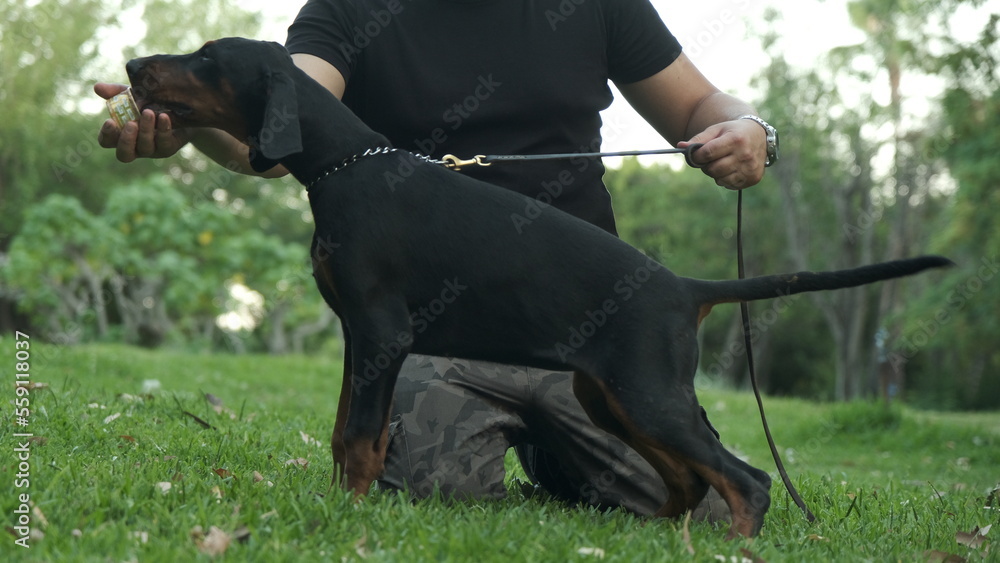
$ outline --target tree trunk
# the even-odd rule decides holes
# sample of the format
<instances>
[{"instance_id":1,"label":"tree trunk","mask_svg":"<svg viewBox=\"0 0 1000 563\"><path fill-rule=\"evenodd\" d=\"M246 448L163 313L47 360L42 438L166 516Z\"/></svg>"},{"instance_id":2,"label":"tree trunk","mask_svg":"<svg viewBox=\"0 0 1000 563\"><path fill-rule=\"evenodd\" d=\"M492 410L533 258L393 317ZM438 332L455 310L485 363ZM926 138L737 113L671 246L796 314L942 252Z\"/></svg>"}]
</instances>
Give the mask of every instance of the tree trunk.
<instances>
[{"instance_id":1,"label":"tree trunk","mask_svg":"<svg viewBox=\"0 0 1000 563\"><path fill-rule=\"evenodd\" d=\"M286 354L289 348L287 334L284 321L292 305L286 300L282 300L276 306L272 308L268 317L270 328L267 340L267 346L270 354L279 355Z\"/></svg>"},{"instance_id":2,"label":"tree trunk","mask_svg":"<svg viewBox=\"0 0 1000 563\"><path fill-rule=\"evenodd\" d=\"M90 294L90 301L94 312L98 335L101 339L107 335L108 329L108 322L106 306L106 302L103 295L103 280L96 274L82 255L75 251L71 251L71 255L74 262L78 267Z\"/></svg>"},{"instance_id":3,"label":"tree trunk","mask_svg":"<svg viewBox=\"0 0 1000 563\"><path fill-rule=\"evenodd\" d=\"M295 353L302 353L304 349L304 340L308 337L318 333L326 329L336 317L332 310L325 306L322 306L318 317L313 323L303 324L293 331L292 338L292 348Z\"/></svg>"}]
</instances>

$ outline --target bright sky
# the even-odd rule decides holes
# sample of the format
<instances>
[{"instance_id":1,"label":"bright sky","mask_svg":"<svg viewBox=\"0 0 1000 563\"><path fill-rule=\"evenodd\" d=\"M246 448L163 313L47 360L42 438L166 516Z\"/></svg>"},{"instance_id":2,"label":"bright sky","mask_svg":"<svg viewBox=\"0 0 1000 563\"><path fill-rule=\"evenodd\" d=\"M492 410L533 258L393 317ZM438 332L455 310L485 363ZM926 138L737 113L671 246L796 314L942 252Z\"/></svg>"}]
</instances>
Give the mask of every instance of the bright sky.
<instances>
[{"instance_id":1,"label":"bright sky","mask_svg":"<svg viewBox=\"0 0 1000 563\"><path fill-rule=\"evenodd\" d=\"M750 101L756 96L749 88L749 79L766 65L766 61L757 38L763 30L762 15L767 7L777 8L782 15L782 36L784 55L795 66L808 67L814 65L818 58L834 47L861 43L864 35L849 23L846 0L706 0L695 2L682 2L678 0L652 0L664 21L681 42L687 54L707 77L721 89ZM616 97L615 103L604 114L604 149L609 151L654 148L663 148L666 142L634 112L623 99ZM246 0L243 5L249 9L257 8L268 17L260 38L283 42L287 27L304 1L278 2L267 0ZM984 14L1000 12L1000 0L988 0L984 8L977 12L969 10L956 14L955 31L973 36L983 28ZM880 97L877 84L872 92L857 92L861 96ZM925 89L915 86L914 91ZM658 157L668 161L671 157Z\"/></svg>"}]
</instances>

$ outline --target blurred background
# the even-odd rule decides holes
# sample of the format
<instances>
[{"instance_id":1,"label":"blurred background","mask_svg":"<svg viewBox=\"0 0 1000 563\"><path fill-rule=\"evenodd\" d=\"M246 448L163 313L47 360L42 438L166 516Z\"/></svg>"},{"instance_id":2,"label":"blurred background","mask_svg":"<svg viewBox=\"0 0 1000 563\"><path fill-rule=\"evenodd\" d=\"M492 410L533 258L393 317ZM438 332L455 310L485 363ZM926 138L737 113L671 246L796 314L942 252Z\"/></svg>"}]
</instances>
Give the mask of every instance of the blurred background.
<instances>
[{"instance_id":1,"label":"blurred background","mask_svg":"<svg viewBox=\"0 0 1000 563\"><path fill-rule=\"evenodd\" d=\"M936 409L997 409L1000 405L1000 231L994 218L1000 206L1000 2L979 0L727 1L686 3L653 0L661 15L705 74L723 89L750 101L781 133L781 160L745 198L748 274L834 269L925 253L942 253L960 264L953 270L865 288L751 305L756 353L766 392L825 400L876 398ZM135 56L193 51L207 39L235 35L280 41L299 4L225 0L0 0L0 246L0 335L19 330L64 346L114 342L215 354L339 354L339 326L313 286L307 250L313 221L304 192L294 180L264 180L231 174L190 149L171 159L121 164L95 140L107 112L91 88L95 81L124 81L124 62ZM623 238L687 277L735 278L735 196L674 159L611 160L607 178ZM701 384L741 388L747 384L737 308L719 306L704 324ZM661 148L664 142L620 100L605 113L605 150Z\"/></svg>"}]
</instances>

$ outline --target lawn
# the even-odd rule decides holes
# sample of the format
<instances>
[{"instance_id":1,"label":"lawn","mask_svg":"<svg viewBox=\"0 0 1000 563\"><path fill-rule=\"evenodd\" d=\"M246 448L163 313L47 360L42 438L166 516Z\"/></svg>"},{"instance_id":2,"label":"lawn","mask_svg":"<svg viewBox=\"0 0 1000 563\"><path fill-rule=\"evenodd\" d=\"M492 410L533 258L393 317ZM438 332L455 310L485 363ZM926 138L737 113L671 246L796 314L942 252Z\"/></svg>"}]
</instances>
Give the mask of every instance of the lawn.
<instances>
[{"instance_id":1,"label":"lawn","mask_svg":"<svg viewBox=\"0 0 1000 563\"><path fill-rule=\"evenodd\" d=\"M517 464L509 458L511 493L506 501L458 504L435 500L412 503L391 494L375 494L358 504L339 491L328 492L331 464L328 444L341 377L339 357L219 356L103 345L62 347L31 341L29 365L17 367L14 338L0 339L0 370L7 378L0 461L0 501L7 531L0 554L5 561L334 561L362 559L377 561L742 561L937 561L950 554L972 561L998 559L988 527L1000 519L1000 413L935 413L860 403L836 405L767 397L768 418L791 476L818 519L808 524L776 478L765 528L756 540L722 541L726 531L704 523L642 520L617 511L602 512L570 506L522 491ZM776 477L752 396L716 389L699 389L699 396L727 445ZM15 373L29 367L29 416L16 412ZM29 528L28 549L15 542ZM967 534L986 528L985 540Z\"/></svg>"}]
</instances>

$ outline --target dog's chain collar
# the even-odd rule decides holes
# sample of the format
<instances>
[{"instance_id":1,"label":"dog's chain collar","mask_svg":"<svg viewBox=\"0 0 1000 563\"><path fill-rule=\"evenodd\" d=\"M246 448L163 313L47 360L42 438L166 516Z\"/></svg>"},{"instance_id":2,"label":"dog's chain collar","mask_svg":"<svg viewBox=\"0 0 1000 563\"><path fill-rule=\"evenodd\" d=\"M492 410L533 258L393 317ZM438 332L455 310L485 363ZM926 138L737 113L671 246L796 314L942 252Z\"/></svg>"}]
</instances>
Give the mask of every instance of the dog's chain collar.
<instances>
[{"instance_id":1,"label":"dog's chain collar","mask_svg":"<svg viewBox=\"0 0 1000 563\"><path fill-rule=\"evenodd\" d=\"M418 153L410 153L401 149L382 146L384 147L371 148L367 149L362 153L353 155L345 159L339 164L324 171L312 181L305 185L307 192L327 177L345 168L366 157L382 154L388 154L397 152L408 153L420 160L433 164L440 165L445 165L444 161L435 159Z\"/></svg>"}]
</instances>

